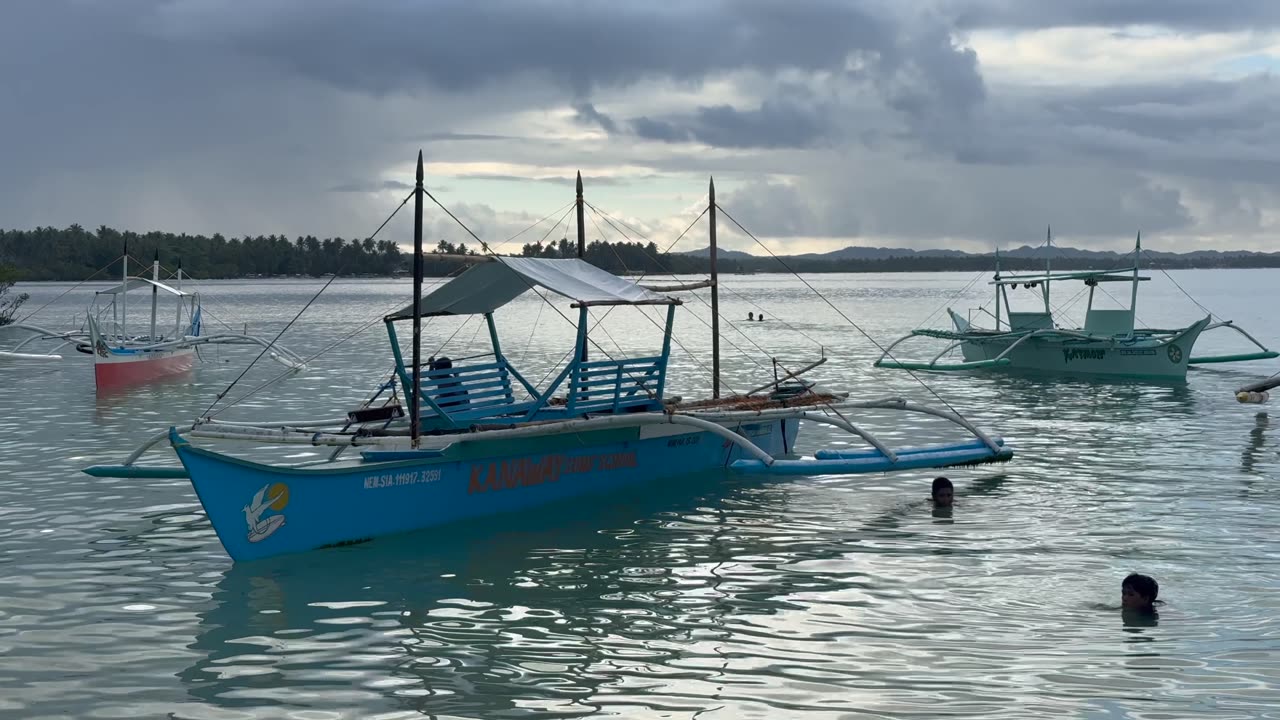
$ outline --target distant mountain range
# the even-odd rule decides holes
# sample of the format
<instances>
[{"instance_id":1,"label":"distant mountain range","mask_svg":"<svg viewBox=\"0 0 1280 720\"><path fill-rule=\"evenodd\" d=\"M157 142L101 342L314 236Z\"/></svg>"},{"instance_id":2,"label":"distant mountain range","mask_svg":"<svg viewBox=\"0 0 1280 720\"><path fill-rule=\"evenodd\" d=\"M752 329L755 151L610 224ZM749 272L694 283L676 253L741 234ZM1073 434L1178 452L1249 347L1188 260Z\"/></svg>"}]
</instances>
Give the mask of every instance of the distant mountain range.
<instances>
[{"instance_id":1,"label":"distant mountain range","mask_svg":"<svg viewBox=\"0 0 1280 720\"><path fill-rule=\"evenodd\" d=\"M787 259L799 259L809 261L885 260L892 258L990 258L994 253L971 253L957 250L943 249L916 250L907 248L849 246L832 252L778 256ZM1002 258L1025 260L1044 259L1048 254L1051 259L1067 259L1075 261L1098 261L1114 267L1126 256L1132 255L1132 251L1124 252L1085 250L1054 245L1050 248L1025 246L999 252ZM1143 260L1158 259L1194 263L1204 262L1212 265L1226 258L1243 258L1274 259L1280 263L1280 252L1198 250L1185 253L1144 251ZM737 260L755 260L769 257L735 250L718 249L718 259ZM699 257L709 257L709 248L698 249L677 254Z\"/></svg>"}]
</instances>

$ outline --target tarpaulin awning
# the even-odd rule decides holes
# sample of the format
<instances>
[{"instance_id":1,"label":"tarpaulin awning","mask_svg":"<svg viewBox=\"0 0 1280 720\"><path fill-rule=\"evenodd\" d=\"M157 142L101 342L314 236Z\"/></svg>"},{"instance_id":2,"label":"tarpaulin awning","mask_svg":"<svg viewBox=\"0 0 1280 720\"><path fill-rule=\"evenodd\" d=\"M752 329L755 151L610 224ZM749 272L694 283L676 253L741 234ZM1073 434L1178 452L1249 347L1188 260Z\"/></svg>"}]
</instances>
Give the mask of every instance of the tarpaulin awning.
<instances>
[{"instance_id":1,"label":"tarpaulin awning","mask_svg":"<svg viewBox=\"0 0 1280 720\"><path fill-rule=\"evenodd\" d=\"M572 300L576 306L609 305L661 305L680 304L679 300L654 292L576 258L566 259L522 258L500 256L478 264L421 298L420 316L485 314L494 311L535 287L542 288ZM388 316L388 320L412 319L414 307L410 304L404 309Z\"/></svg>"}]
</instances>

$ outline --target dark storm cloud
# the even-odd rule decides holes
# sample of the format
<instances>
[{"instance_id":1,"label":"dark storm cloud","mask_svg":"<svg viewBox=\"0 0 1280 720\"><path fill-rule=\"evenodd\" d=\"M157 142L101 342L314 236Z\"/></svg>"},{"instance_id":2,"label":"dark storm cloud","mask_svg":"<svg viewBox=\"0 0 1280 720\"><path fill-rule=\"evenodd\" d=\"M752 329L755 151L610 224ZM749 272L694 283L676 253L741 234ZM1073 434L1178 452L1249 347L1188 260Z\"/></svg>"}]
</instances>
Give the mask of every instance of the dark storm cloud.
<instances>
[{"instance_id":1,"label":"dark storm cloud","mask_svg":"<svg viewBox=\"0 0 1280 720\"><path fill-rule=\"evenodd\" d=\"M670 142L698 141L712 146L726 148L798 148L810 146L827 136L832 129L826 118L827 108L812 108L767 101L757 109L744 111L725 105L698 108L692 117L659 119L641 117L631 120L633 131L642 138Z\"/></svg>"},{"instance_id":2,"label":"dark storm cloud","mask_svg":"<svg viewBox=\"0 0 1280 720\"><path fill-rule=\"evenodd\" d=\"M940 11L953 17L958 27L972 29L994 28L1015 29L1036 29L1071 26L1120 27L1127 25L1156 25L1191 31L1257 30L1280 27L1280 4L1270 0L1232 0L1228 2L1214 2L1202 0L942 0L939 4Z\"/></svg>"},{"instance_id":3,"label":"dark storm cloud","mask_svg":"<svg viewBox=\"0 0 1280 720\"><path fill-rule=\"evenodd\" d=\"M839 67L852 49L880 49L896 37L896 29L869 3L832 0L796 0L783 5L765 0L660 4L638 2L578 3L550 0L449 1L376 5L328 0L262 2L237 6L233 12L206 3L176 1L164 6L160 28L171 35L224 46L289 65L306 76L361 92L388 92L425 85L464 93L489 82L532 73L543 73L584 96L599 87L625 85L647 76L694 80L714 72L742 70L814 69Z\"/></svg>"},{"instance_id":4,"label":"dark storm cloud","mask_svg":"<svg viewBox=\"0 0 1280 720\"><path fill-rule=\"evenodd\" d=\"M634 133L641 138L671 143L692 141L694 137L692 131L686 126L679 126L673 122L641 116L633 119L629 123Z\"/></svg>"},{"instance_id":5,"label":"dark storm cloud","mask_svg":"<svg viewBox=\"0 0 1280 720\"><path fill-rule=\"evenodd\" d=\"M517 140L521 138L511 136L492 134L448 132L439 132L423 135L418 138L421 142L429 143L436 142L482 142L508 140Z\"/></svg>"},{"instance_id":6,"label":"dark storm cloud","mask_svg":"<svg viewBox=\"0 0 1280 720\"><path fill-rule=\"evenodd\" d=\"M991 122L1002 131L1004 145L1028 149L1027 162L1091 162L1143 171L1230 181L1280 183L1280 107L1280 82L1266 75L1231 81L1196 81L1120 85L1095 89L1059 89L1031 94ZM989 143L995 145L995 134L988 134Z\"/></svg>"},{"instance_id":7,"label":"dark storm cloud","mask_svg":"<svg viewBox=\"0 0 1280 720\"><path fill-rule=\"evenodd\" d=\"M407 191L412 190L414 186L408 183L397 181L385 180L383 181L361 181L346 183L330 188L329 192L340 192L371 193L392 190ZM441 190L444 188L434 188L434 190Z\"/></svg>"},{"instance_id":8,"label":"dark storm cloud","mask_svg":"<svg viewBox=\"0 0 1280 720\"><path fill-rule=\"evenodd\" d=\"M1280 177L1280 92L1268 77L1205 80L1171 67L1161 81L1087 88L1085 71L1044 87L985 81L981 54L966 45L966 29L1079 26L1164 25L1193 37L1202 30L1280 28L1280 2L933 0L929 4L839 0L583 3L570 0L393 2L273 0L236 4L194 0L0 2L0 137L5 138L0 177L0 225L104 224L227 233L366 232L386 215L382 194L406 192L413 157L424 144L436 167L498 168L488 180L581 164L593 184L630 184L643 193L669 193L672 179L694 171L736 180L744 217L780 236L1015 237L1062 215L1079 218L1078 228L1103 235L1140 226L1212 234L1214 221L1241 233L1275 215ZM523 200L462 196L473 219L498 233L512 225L507 205ZM611 174L620 165L662 173L661 191L641 176ZM793 184L766 186L758 177L799 177ZM564 125L602 128L585 140ZM570 177L532 179L567 184Z\"/></svg>"},{"instance_id":9,"label":"dark storm cloud","mask_svg":"<svg viewBox=\"0 0 1280 720\"><path fill-rule=\"evenodd\" d=\"M581 102L574 105L575 114L574 121L582 126L597 126L610 133L616 132L617 128L615 120L597 110L591 103Z\"/></svg>"},{"instance_id":10,"label":"dark storm cloud","mask_svg":"<svg viewBox=\"0 0 1280 720\"><path fill-rule=\"evenodd\" d=\"M167 5L157 26L168 36L201 46L226 48L288 68L314 80L357 92L389 94L428 87L463 94L515 78L542 78L582 99L603 88L615 88L654 78L696 83L716 73L752 71L767 74L790 70L844 73L850 61L898 97L904 111L914 112L966 107L983 98L983 85L971 52L954 47L946 27L937 18L895 15L879 3L857 0L793 0L785 4L762 0L657 4L637 2L571 4L560 0L497 0L481 3L459 1L388 5L372 11L363 4L315 0L308 2L263 2L211 14L205 3L179 1ZM606 129L611 121L588 103L579 103L579 118L593 120Z\"/></svg>"}]
</instances>

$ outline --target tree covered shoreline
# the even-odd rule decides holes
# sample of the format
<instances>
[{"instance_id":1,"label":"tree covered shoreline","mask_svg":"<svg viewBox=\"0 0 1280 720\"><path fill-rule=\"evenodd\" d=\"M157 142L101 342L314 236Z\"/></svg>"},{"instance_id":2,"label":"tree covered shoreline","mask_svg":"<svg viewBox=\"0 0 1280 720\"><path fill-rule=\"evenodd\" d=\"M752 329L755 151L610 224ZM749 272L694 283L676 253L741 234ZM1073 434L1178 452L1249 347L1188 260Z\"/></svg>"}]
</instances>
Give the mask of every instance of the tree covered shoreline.
<instances>
[{"instance_id":1,"label":"tree covered shoreline","mask_svg":"<svg viewBox=\"0 0 1280 720\"><path fill-rule=\"evenodd\" d=\"M387 240L299 237L292 239L279 235L234 237L122 231L103 226L93 232L76 225L63 229L42 226L33 230L0 230L0 257L12 266L12 279L27 281L82 281L116 260L127 245L130 256L146 264L158 252L162 264L172 269L180 260L185 271L197 278L224 278L322 276L337 273L344 276L396 276L411 270L411 253L404 253L396 242ZM816 257L754 258L728 257L719 260L721 273L776 272L889 272L980 271L994 268L992 255L908 256L867 259L836 259ZM706 256L683 254L663 255L655 243L593 241L586 245L585 260L613 273L704 274L710 269ZM1280 267L1280 254L1222 254L1211 258L1200 255L1186 258L1166 257L1142 263L1146 266L1168 269ZM452 256L476 254L476 249L439 240L427 254L424 269L428 276L443 276L458 271L464 263ZM555 258L576 256L576 243L565 238L553 242L525 244L520 250L521 256ZM1006 271L1035 271L1043 269L1043 259L1001 257L1001 268ZM1099 269L1098 259L1066 257L1052 261L1055 270ZM100 276L110 278L110 270Z\"/></svg>"}]
</instances>

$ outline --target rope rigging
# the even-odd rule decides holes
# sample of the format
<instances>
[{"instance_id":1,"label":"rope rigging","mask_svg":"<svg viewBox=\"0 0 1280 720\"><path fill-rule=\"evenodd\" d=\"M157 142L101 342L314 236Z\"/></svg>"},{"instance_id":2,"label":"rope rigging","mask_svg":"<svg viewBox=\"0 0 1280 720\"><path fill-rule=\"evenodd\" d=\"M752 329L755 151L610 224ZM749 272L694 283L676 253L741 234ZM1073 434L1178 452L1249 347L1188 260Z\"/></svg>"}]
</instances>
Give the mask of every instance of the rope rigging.
<instances>
[{"instance_id":1,"label":"rope rigging","mask_svg":"<svg viewBox=\"0 0 1280 720\"><path fill-rule=\"evenodd\" d=\"M887 354L887 350L870 335L800 275L741 224L727 211L717 204L717 208L743 232L761 247L789 272L799 280L819 298L883 353ZM908 375L957 416L963 417L963 415L938 394L935 390L919 378L914 371L907 370Z\"/></svg>"},{"instance_id":2,"label":"rope rigging","mask_svg":"<svg viewBox=\"0 0 1280 720\"><path fill-rule=\"evenodd\" d=\"M341 273L341 266L291 320L280 331L223 391L217 394L214 400L202 414L206 418L212 410L267 352L271 350L277 342L336 279ZM368 238L372 239L377 236L408 202L415 194L411 192Z\"/></svg>"}]
</instances>

